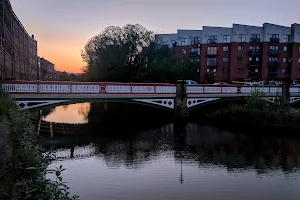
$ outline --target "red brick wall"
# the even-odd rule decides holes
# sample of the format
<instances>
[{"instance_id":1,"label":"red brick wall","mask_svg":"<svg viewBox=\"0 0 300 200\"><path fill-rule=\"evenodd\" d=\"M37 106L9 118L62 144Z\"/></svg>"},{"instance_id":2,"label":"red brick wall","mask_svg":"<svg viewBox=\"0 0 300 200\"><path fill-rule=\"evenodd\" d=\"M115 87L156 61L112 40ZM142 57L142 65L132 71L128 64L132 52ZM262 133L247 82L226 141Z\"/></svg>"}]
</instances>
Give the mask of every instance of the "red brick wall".
<instances>
[{"instance_id":1,"label":"red brick wall","mask_svg":"<svg viewBox=\"0 0 300 200\"><path fill-rule=\"evenodd\" d=\"M291 46L291 51L292 61L291 65L292 63L291 73L291 77L296 79L300 79L300 74L298 74L298 70L300 70L300 63L298 63L298 59L300 58L300 53L299 49L300 47L300 43L293 43Z\"/></svg>"},{"instance_id":2,"label":"red brick wall","mask_svg":"<svg viewBox=\"0 0 300 200\"><path fill-rule=\"evenodd\" d=\"M248 66L249 56L248 51L249 53L249 48L250 44L248 43L232 43L231 48L231 56L230 63L231 61L230 70L230 79L231 81L234 80L241 78L247 78L248 76L248 72L249 68ZM237 61L238 56L243 58L243 62L241 63ZM243 46L243 51L238 51L238 46ZM242 68L242 73L237 73L237 69L240 68Z\"/></svg>"}]
</instances>

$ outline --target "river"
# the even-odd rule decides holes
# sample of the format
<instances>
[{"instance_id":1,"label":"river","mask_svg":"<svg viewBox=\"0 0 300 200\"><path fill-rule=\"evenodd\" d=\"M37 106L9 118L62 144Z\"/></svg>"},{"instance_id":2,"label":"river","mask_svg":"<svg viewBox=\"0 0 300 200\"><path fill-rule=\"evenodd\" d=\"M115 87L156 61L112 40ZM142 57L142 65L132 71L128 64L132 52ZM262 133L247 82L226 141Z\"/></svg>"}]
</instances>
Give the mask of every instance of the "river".
<instances>
[{"instance_id":1,"label":"river","mask_svg":"<svg viewBox=\"0 0 300 200\"><path fill-rule=\"evenodd\" d=\"M114 130L105 134L101 134L90 136L78 136L68 139L64 138L56 152L58 158L49 168L61 165L68 170L63 172L64 181L68 182L71 194L79 195L81 200L94 200L98 199L107 200L152 200L156 199L171 200L208 199L219 200L247 200L260 199L267 200L298 199L300 184L300 142L299 138L288 136L265 136L258 134L233 133L229 131L195 123L177 124L166 122L167 123L137 129L133 131L134 127L130 126ZM77 123L85 123L89 121L87 114L91 108L89 103L57 107L43 118L47 121ZM59 139L54 138L56 144L60 143Z\"/></svg>"}]
</instances>

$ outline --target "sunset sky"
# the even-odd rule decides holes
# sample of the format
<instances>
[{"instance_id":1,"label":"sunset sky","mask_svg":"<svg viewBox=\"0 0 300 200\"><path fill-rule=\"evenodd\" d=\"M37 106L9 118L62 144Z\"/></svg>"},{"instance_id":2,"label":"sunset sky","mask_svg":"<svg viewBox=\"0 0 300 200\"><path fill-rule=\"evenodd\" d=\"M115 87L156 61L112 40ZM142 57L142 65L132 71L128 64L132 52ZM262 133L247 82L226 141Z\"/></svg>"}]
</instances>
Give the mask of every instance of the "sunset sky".
<instances>
[{"instance_id":1,"label":"sunset sky","mask_svg":"<svg viewBox=\"0 0 300 200\"><path fill-rule=\"evenodd\" d=\"M289 26L293 23L300 23L299 0L250 0L246 1L238 0L191 0L187 1L177 0L10 0L14 11L28 32L35 35L35 38L38 42L38 55L54 63L56 70L72 72L80 72L80 70L85 64L81 59L80 53L88 39L99 33L106 27L111 25L120 26L130 23L139 23L151 30L160 33L165 33L174 32L178 29L202 29L202 26L224 26L231 27L233 23L246 24L260 26L265 22Z\"/></svg>"}]
</instances>

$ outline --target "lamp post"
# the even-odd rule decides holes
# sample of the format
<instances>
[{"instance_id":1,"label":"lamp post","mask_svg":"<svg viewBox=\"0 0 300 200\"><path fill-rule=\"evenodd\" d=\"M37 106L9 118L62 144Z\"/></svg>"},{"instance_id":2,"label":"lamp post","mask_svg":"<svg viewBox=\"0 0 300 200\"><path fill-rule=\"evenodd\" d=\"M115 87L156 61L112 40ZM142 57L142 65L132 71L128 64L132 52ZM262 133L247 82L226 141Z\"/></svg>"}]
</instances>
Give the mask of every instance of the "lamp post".
<instances>
[{"instance_id":1,"label":"lamp post","mask_svg":"<svg viewBox=\"0 0 300 200\"><path fill-rule=\"evenodd\" d=\"M184 46L182 49L183 58L182 65L182 77L184 83L184 71L185 59L186 49Z\"/></svg>"}]
</instances>

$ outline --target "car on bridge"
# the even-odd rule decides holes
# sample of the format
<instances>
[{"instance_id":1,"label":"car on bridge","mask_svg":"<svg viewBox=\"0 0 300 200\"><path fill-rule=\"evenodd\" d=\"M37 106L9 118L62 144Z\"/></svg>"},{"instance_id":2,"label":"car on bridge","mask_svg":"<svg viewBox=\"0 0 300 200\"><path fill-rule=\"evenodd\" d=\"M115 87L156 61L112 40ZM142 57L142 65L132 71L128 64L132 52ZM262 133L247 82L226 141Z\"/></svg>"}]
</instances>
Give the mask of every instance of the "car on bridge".
<instances>
[{"instance_id":1,"label":"car on bridge","mask_svg":"<svg viewBox=\"0 0 300 200\"><path fill-rule=\"evenodd\" d=\"M192 80L185 80L186 84L196 84L198 83Z\"/></svg>"}]
</instances>

